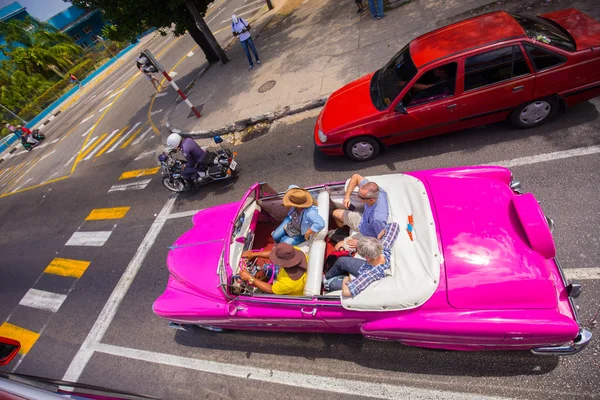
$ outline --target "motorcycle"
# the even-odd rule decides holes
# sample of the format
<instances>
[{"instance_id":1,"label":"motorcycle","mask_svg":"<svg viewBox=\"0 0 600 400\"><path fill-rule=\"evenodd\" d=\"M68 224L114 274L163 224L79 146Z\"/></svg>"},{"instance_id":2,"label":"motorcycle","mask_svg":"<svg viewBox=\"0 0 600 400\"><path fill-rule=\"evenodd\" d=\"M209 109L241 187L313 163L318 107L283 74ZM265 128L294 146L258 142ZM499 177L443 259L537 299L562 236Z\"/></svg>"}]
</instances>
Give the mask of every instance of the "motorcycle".
<instances>
[{"instance_id":1,"label":"motorcycle","mask_svg":"<svg viewBox=\"0 0 600 400\"><path fill-rule=\"evenodd\" d=\"M28 151L32 151L32 149L38 145L45 139L45 135L38 130L40 129L34 129L30 135L32 138L38 141L37 143L28 141L28 137L29 135L22 134L22 144L24 148Z\"/></svg>"},{"instance_id":2,"label":"motorcycle","mask_svg":"<svg viewBox=\"0 0 600 400\"><path fill-rule=\"evenodd\" d=\"M175 158L174 153L178 150L161 151L158 156L158 160L161 166L163 175L162 182L167 189L174 192L179 192L195 190L202 186L215 181L230 179L236 172L238 165L234 158L238 155L234 152L222 145L223 139L219 136L215 136L213 139L215 143L220 145L220 149L216 153L211 151L206 151L206 155L198 171L191 176L192 185L187 185L181 174L183 167L186 161Z\"/></svg>"}]
</instances>

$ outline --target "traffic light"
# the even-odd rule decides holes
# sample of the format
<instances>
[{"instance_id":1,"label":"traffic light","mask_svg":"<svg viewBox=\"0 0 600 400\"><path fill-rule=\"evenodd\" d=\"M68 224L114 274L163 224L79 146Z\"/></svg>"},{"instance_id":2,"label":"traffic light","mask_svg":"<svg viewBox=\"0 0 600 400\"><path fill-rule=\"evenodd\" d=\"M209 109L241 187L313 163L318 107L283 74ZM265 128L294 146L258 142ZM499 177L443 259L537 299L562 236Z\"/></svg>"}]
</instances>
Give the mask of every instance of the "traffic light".
<instances>
[{"instance_id":1,"label":"traffic light","mask_svg":"<svg viewBox=\"0 0 600 400\"><path fill-rule=\"evenodd\" d=\"M158 70L157 66L153 64L149 57L143 52L142 52L138 58L136 60L137 67L144 72L149 73L154 73L158 72Z\"/></svg>"}]
</instances>

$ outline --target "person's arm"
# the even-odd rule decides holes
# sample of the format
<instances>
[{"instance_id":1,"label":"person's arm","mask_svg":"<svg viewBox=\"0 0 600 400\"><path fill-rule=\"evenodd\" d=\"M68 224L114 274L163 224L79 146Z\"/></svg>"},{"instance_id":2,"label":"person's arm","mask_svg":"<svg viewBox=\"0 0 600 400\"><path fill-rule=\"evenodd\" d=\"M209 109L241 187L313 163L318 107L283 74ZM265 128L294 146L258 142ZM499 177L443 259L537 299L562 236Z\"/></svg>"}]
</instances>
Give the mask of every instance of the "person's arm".
<instances>
[{"instance_id":1,"label":"person's arm","mask_svg":"<svg viewBox=\"0 0 600 400\"><path fill-rule=\"evenodd\" d=\"M245 270L241 270L240 273L240 278L245 281L251 283L249 284L253 285L259 289L263 292L272 294L273 293L272 286L271 284L265 282L258 279L253 278L251 274L247 271Z\"/></svg>"},{"instance_id":2,"label":"person's arm","mask_svg":"<svg viewBox=\"0 0 600 400\"><path fill-rule=\"evenodd\" d=\"M305 212L307 212L307 218L312 222L311 226L304 236L307 241L312 234L321 231L325 226L325 222L323 218L319 215L317 210L313 209L309 209Z\"/></svg>"},{"instance_id":3,"label":"person's arm","mask_svg":"<svg viewBox=\"0 0 600 400\"><path fill-rule=\"evenodd\" d=\"M381 279L386 275L382 275L375 267L369 267L366 271L361 274L354 280L350 281L346 284L349 294L353 297L361 293L365 289L373 282L377 280Z\"/></svg>"},{"instance_id":4,"label":"person's arm","mask_svg":"<svg viewBox=\"0 0 600 400\"><path fill-rule=\"evenodd\" d=\"M251 260L255 258L268 258L270 254L270 250L265 250L257 252L256 251L248 250L249 251L244 251L241 256L243 258L247 258L245 259Z\"/></svg>"},{"instance_id":5,"label":"person's arm","mask_svg":"<svg viewBox=\"0 0 600 400\"><path fill-rule=\"evenodd\" d=\"M382 247L385 249L391 249L397 238L400 230L399 224L395 222L386 225L384 234L381 240Z\"/></svg>"},{"instance_id":6,"label":"person's arm","mask_svg":"<svg viewBox=\"0 0 600 400\"><path fill-rule=\"evenodd\" d=\"M342 287L342 295L345 297L351 297L352 295L348 287L348 283L350 280L350 278L349 277L345 277L343 280Z\"/></svg>"},{"instance_id":7,"label":"person's arm","mask_svg":"<svg viewBox=\"0 0 600 400\"><path fill-rule=\"evenodd\" d=\"M350 198L351 194L354 190L365 178L362 176L358 174L354 174L351 178L349 183L348 184L343 202L343 204L345 208L349 208L350 204Z\"/></svg>"}]
</instances>

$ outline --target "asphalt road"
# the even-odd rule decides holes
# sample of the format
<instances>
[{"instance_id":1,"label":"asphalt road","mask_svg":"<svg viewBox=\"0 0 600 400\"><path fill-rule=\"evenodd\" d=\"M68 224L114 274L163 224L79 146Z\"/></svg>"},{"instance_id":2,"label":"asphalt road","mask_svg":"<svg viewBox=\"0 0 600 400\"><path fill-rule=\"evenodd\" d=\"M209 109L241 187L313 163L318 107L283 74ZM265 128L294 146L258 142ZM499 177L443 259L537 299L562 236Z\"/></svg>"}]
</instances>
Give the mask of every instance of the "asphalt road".
<instances>
[{"instance_id":1,"label":"asphalt road","mask_svg":"<svg viewBox=\"0 0 600 400\"><path fill-rule=\"evenodd\" d=\"M293 183L301 186L345 179L355 172L373 175L432 168L497 163L523 158L512 170L526 190L533 192L556 223L555 236L559 258L568 275L583 278L584 294L577 300L582 320L589 323L600 306L600 280L590 278L584 271L597 271L600 217L599 190L600 153L581 155L587 149L600 145L600 99L582 104L541 127L518 131L502 123L395 146L374 161L358 164L343 158L328 158L314 151L312 132L316 116L314 111L277 122L268 134L235 147L242 171L235 182L212 184L200 192L180 194L173 201L156 174L147 170L157 166L152 152L160 140L147 116L155 110L155 125L176 96L171 92L152 101L153 89L127 61L107 81L88 92L49 125L47 147L14 156L1 165L0 172L15 170L16 176L2 182L0 202L0 320L2 329L20 327L19 333L36 344L10 368L22 373L62 379L105 307L124 276L132 280L113 318L105 321L100 350L92 353L78 381L173 399L270 398L458 398L500 396L530 399L597 398L600 380L599 341L595 340L585 352L569 358L537 357L525 352L449 352L409 348L393 343L370 342L358 336L232 332L220 334L198 330L174 331L151 312L152 301L163 292L168 276L164 261L170 244L191 226L190 213L239 198L253 182L266 181L280 191ZM147 44L165 67L177 72L175 79L189 82L202 67L201 55L186 56L195 45L188 36L178 39L157 37ZM172 218L166 220L135 275L129 273L139 247L151 233L156 218L170 201ZM207 20L214 31L242 1L218 5ZM106 134L78 163L71 159L89 140ZM262 370L270 371L278 380L260 375ZM143 129L122 149L122 145L139 129ZM239 373L256 367L255 376ZM43 297L42 292L58 294L52 298ZM109 151L120 139L125 139L113 151ZM129 179L122 174L138 170ZM303 384L293 380L308 376ZM310 375L326 379L310 381ZM145 138L134 144L147 131Z\"/></svg>"}]
</instances>

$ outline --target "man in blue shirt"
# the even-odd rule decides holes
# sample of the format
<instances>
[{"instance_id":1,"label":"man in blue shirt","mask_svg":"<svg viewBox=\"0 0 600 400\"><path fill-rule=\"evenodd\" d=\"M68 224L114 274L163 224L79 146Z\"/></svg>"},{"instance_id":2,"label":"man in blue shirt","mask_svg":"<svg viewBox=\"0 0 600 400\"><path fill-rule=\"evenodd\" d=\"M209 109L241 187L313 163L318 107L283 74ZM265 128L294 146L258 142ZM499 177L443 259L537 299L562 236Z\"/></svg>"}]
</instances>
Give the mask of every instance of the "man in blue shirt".
<instances>
[{"instance_id":1,"label":"man in blue shirt","mask_svg":"<svg viewBox=\"0 0 600 400\"><path fill-rule=\"evenodd\" d=\"M252 70L253 66L253 63L250 51L251 50L256 60L257 64L261 64L258 53L250 33L251 26L246 20L233 14L232 17L232 31L233 35L239 37L240 42L246 55L250 65L248 70Z\"/></svg>"},{"instance_id":2,"label":"man in blue shirt","mask_svg":"<svg viewBox=\"0 0 600 400\"><path fill-rule=\"evenodd\" d=\"M173 132L167 139L167 145L172 148L180 150L188 162L183 167L181 174L187 185L191 185L191 177L199 170L203 170L206 168L203 164L206 153L193 139L189 138L182 139L180 135Z\"/></svg>"},{"instance_id":3,"label":"man in blue shirt","mask_svg":"<svg viewBox=\"0 0 600 400\"><path fill-rule=\"evenodd\" d=\"M375 237L382 231L387 224L389 213L387 193L375 183L369 181L359 174L354 174L351 178L348 184L343 202L343 204L346 210L338 209L334 210L333 216L338 227L349 226L351 230L358 231L360 236ZM352 210L353 206L351 204L350 197L357 185L359 189L357 195L358 200L364 204L364 212L361 214ZM336 248L344 247L356 248L358 238L351 237L337 244Z\"/></svg>"}]
</instances>

